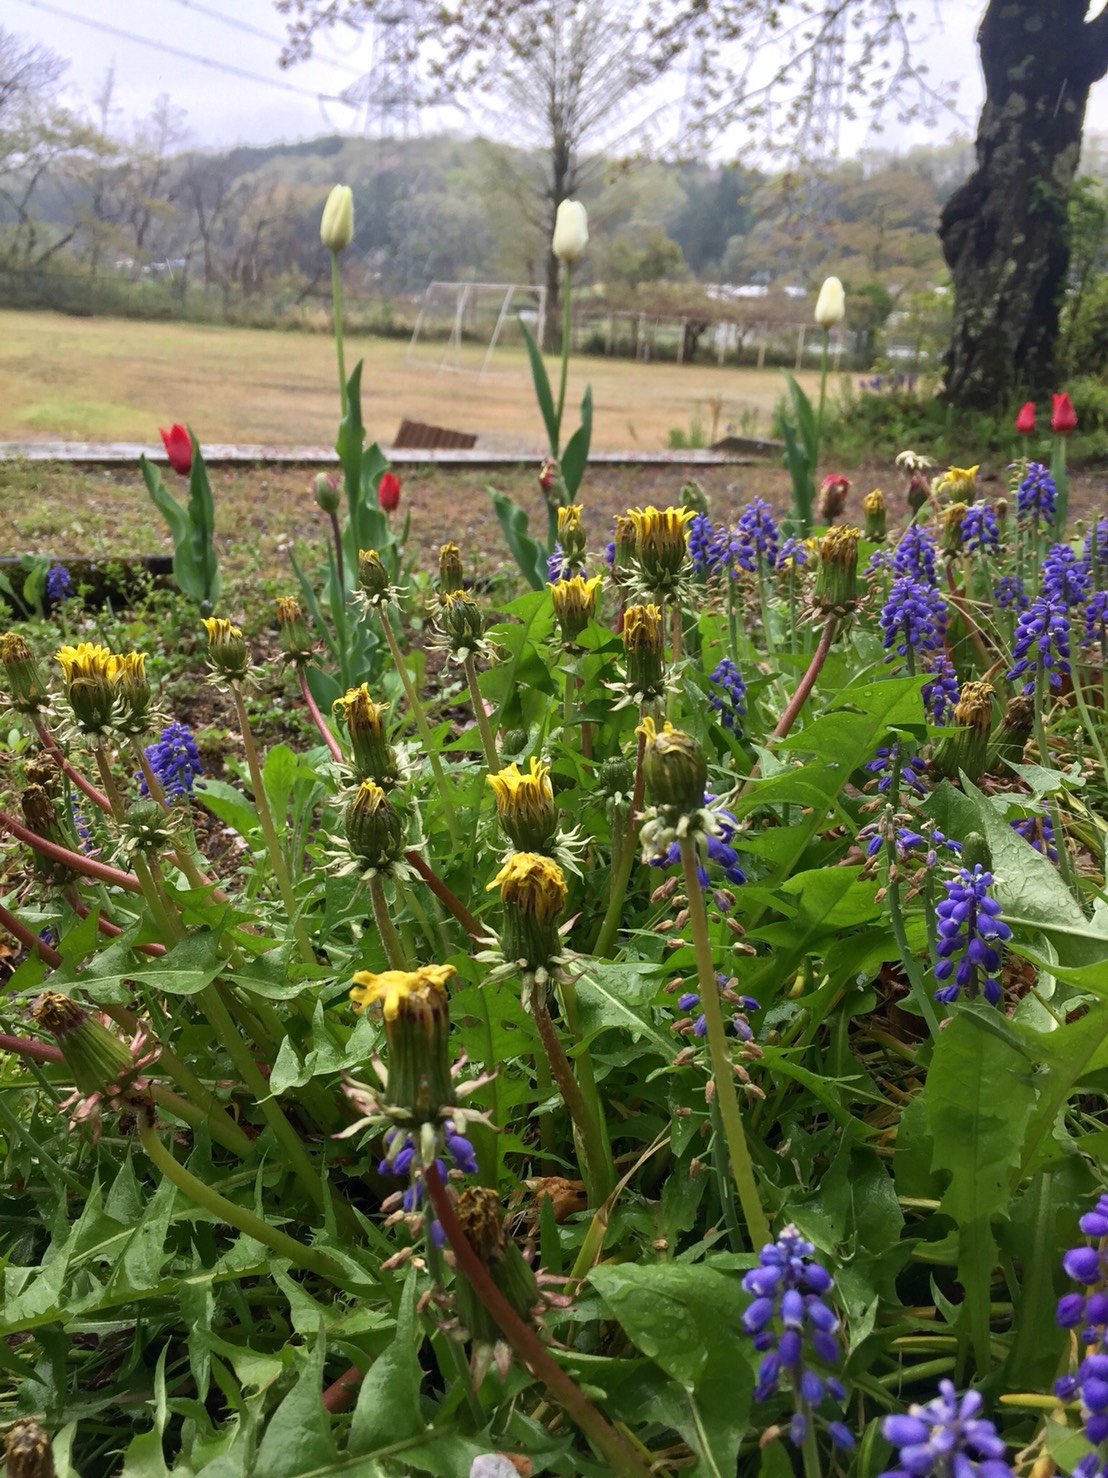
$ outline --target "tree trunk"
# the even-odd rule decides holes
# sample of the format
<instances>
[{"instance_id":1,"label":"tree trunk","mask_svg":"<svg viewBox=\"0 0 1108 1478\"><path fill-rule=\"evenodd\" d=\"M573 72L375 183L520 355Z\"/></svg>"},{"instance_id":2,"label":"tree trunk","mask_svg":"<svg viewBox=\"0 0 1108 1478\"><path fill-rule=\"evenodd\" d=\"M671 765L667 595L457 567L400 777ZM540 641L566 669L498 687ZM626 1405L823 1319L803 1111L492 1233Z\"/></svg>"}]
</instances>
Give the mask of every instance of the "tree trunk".
<instances>
[{"instance_id":1,"label":"tree trunk","mask_svg":"<svg viewBox=\"0 0 1108 1478\"><path fill-rule=\"evenodd\" d=\"M1108 69L1108 11L1087 23L1090 0L990 0L977 35L987 91L976 140L976 170L943 208L939 235L954 284L953 334L946 359L945 396L956 405L991 411L1010 406L1018 396L1040 397L1055 388L1055 345L1068 265L1067 200L1076 172L1089 89Z\"/></svg>"}]
</instances>

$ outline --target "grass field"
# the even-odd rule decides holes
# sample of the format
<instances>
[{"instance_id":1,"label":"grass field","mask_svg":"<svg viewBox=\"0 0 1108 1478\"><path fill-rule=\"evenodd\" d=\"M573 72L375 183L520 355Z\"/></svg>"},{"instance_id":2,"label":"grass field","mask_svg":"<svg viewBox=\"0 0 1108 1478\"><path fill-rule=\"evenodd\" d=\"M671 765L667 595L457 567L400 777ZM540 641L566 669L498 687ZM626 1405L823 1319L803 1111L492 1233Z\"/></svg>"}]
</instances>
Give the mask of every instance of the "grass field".
<instances>
[{"instance_id":1,"label":"grass field","mask_svg":"<svg viewBox=\"0 0 1108 1478\"><path fill-rule=\"evenodd\" d=\"M53 313L1 312L0 317L0 440L157 441L157 427L176 421L189 423L204 443L331 444L338 419L334 346L329 336L187 324L72 318ZM497 350L486 377L477 374L484 353L472 345L462 349L468 372L438 370L439 345L426 345L427 360L409 361L403 341L353 338L347 342L348 367L363 359L363 416L371 438L389 443L404 416L478 434L484 448L541 451L543 434L522 349ZM592 383L595 450L657 450L666 446L670 429L688 430L695 419L711 432L713 398L722 398L718 432L728 424L765 435L784 386L780 371L657 364L579 357L571 362L568 401L574 416L586 383ZM799 376L811 392L819 378L810 371Z\"/></svg>"}]
</instances>

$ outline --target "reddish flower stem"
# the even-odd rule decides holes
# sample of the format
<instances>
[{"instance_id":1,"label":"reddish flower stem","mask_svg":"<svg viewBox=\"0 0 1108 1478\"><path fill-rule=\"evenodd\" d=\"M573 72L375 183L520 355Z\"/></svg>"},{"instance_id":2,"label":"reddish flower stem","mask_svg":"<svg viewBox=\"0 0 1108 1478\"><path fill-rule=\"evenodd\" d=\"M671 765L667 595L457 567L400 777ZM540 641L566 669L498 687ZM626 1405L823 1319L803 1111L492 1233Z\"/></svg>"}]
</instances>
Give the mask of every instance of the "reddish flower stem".
<instances>
[{"instance_id":1,"label":"reddish flower stem","mask_svg":"<svg viewBox=\"0 0 1108 1478\"><path fill-rule=\"evenodd\" d=\"M405 852L405 860L416 870L432 892L461 924L469 936L476 941L482 937L480 924L468 909L434 871L421 855L415 850L410 849Z\"/></svg>"},{"instance_id":2,"label":"reddish flower stem","mask_svg":"<svg viewBox=\"0 0 1108 1478\"><path fill-rule=\"evenodd\" d=\"M37 952L44 962L54 968L61 964L62 957L53 947L39 937L14 914L0 904L0 924L29 951Z\"/></svg>"},{"instance_id":3,"label":"reddish flower stem","mask_svg":"<svg viewBox=\"0 0 1108 1478\"><path fill-rule=\"evenodd\" d=\"M6 829L19 840L48 857L90 877L135 893L142 893L141 884L136 876L60 846L37 834L21 824L8 811L0 810L0 829Z\"/></svg>"},{"instance_id":4,"label":"reddish flower stem","mask_svg":"<svg viewBox=\"0 0 1108 1478\"><path fill-rule=\"evenodd\" d=\"M0 1051L13 1053L39 1063L60 1063L64 1060L59 1047L38 1040L0 1033Z\"/></svg>"},{"instance_id":5,"label":"reddish flower stem","mask_svg":"<svg viewBox=\"0 0 1108 1478\"><path fill-rule=\"evenodd\" d=\"M123 928L99 914L97 921L99 931L108 937L113 938L119 937L123 932ZM156 941L132 944L133 949L151 956L163 956L166 951L165 945ZM83 918L87 916L90 911L89 907L78 898L72 898L70 902L75 911Z\"/></svg>"},{"instance_id":6,"label":"reddish flower stem","mask_svg":"<svg viewBox=\"0 0 1108 1478\"><path fill-rule=\"evenodd\" d=\"M333 758L337 762L341 762L343 758L342 750L321 713L310 691L304 666L297 664L297 674L301 692L311 717Z\"/></svg>"},{"instance_id":7,"label":"reddish flower stem","mask_svg":"<svg viewBox=\"0 0 1108 1478\"><path fill-rule=\"evenodd\" d=\"M73 784L91 801L106 813L111 814L112 808L109 798L74 767L61 750L56 740L46 727L42 719L36 715L33 722L41 742Z\"/></svg>"},{"instance_id":8,"label":"reddish flower stem","mask_svg":"<svg viewBox=\"0 0 1108 1478\"><path fill-rule=\"evenodd\" d=\"M365 1374L357 1365L352 1365L322 1392L322 1404L325 1411L331 1414L344 1412L353 1404Z\"/></svg>"},{"instance_id":9,"label":"reddish flower stem","mask_svg":"<svg viewBox=\"0 0 1108 1478\"><path fill-rule=\"evenodd\" d=\"M772 732L772 739L782 739L787 735L800 713L817 679L830 650L838 625L838 618L832 614L827 621L809 665L792 697L780 717Z\"/></svg>"},{"instance_id":10,"label":"reddish flower stem","mask_svg":"<svg viewBox=\"0 0 1108 1478\"><path fill-rule=\"evenodd\" d=\"M459 1267L521 1361L544 1384L552 1397L564 1408L619 1478L651 1478L652 1469L608 1422L573 1380L561 1369L534 1330L521 1319L498 1288L466 1236L435 1163L424 1166L423 1179L434 1212L443 1229Z\"/></svg>"}]
</instances>

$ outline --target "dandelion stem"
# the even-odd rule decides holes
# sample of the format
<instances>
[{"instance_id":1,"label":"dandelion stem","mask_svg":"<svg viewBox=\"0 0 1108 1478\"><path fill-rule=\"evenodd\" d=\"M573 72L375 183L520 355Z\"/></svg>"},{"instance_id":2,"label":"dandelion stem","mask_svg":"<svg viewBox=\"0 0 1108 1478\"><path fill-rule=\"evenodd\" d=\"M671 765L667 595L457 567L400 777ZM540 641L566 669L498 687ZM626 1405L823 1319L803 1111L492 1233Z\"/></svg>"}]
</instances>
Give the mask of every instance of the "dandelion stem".
<instances>
[{"instance_id":1,"label":"dandelion stem","mask_svg":"<svg viewBox=\"0 0 1108 1478\"><path fill-rule=\"evenodd\" d=\"M382 881L379 875L375 874L369 881L369 888L374 919L391 969L403 971L409 969L409 963L390 915Z\"/></svg>"},{"instance_id":2,"label":"dandelion stem","mask_svg":"<svg viewBox=\"0 0 1108 1478\"><path fill-rule=\"evenodd\" d=\"M605 1137L594 1102L590 1108L575 1077L550 1015L548 1005L542 992L536 988L532 993L531 1010L551 1072L577 1132L581 1148L582 1167L591 1207L601 1205L612 1187L605 1167L611 1156L604 1152Z\"/></svg>"},{"instance_id":3,"label":"dandelion stem","mask_svg":"<svg viewBox=\"0 0 1108 1478\"><path fill-rule=\"evenodd\" d=\"M771 737L781 740L788 734L801 711L817 679L831 648L838 626L838 616L832 615L828 619L809 665L793 695L774 728Z\"/></svg>"},{"instance_id":4,"label":"dandelion stem","mask_svg":"<svg viewBox=\"0 0 1108 1478\"><path fill-rule=\"evenodd\" d=\"M32 722L43 745L52 756L69 780L94 804L106 813L110 813L112 808L109 798L77 770L67 758L41 718L37 714Z\"/></svg>"},{"instance_id":5,"label":"dandelion stem","mask_svg":"<svg viewBox=\"0 0 1108 1478\"><path fill-rule=\"evenodd\" d=\"M105 746L104 735L99 735L95 748L95 756L105 793L109 801L113 818L117 823L122 821L125 810L125 803L112 774Z\"/></svg>"},{"instance_id":6,"label":"dandelion stem","mask_svg":"<svg viewBox=\"0 0 1108 1478\"><path fill-rule=\"evenodd\" d=\"M636 854L634 827L641 811L644 791L643 762L645 750L645 737L640 731L638 739L635 780L632 801L628 811L625 833L617 862L614 853L610 874L609 894L606 912L592 952L600 958L606 958L612 953L617 938L628 886Z\"/></svg>"},{"instance_id":7,"label":"dandelion stem","mask_svg":"<svg viewBox=\"0 0 1108 1478\"><path fill-rule=\"evenodd\" d=\"M629 1445L624 1437L612 1427L578 1386L555 1361L534 1331L520 1319L492 1279L465 1234L437 1168L433 1163L424 1169L424 1182L430 1200L460 1268L518 1356L591 1441L616 1478L651 1478L652 1470Z\"/></svg>"},{"instance_id":8,"label":"dandelion stem","mask_svg":"<svg viewBox=\"0 0 1108 1478\"><path fill-rule=\"evenodd\" d=\"M489 773L496 774L500 768L494 737L479 688L475 660L471 652L463 661L472 704ZM566 698L566 708L571 711L572 705L572 694L567 677Z\"/></svg>"},{"instance_id":9,"label":"dandelion stem","mask_svg":"<svg viewBox=\"0 0 1108 1478\"><path fill-rule=\"evenodd\" d=\"M135 875L113 867L54 843L34 832L20 823L8 812L0 809L0 828L6 829L19 840L45 856L89 877L137 894L142 892L141 884Z\"/></svg>"},{"instance_id":10,"label":"dandelion stem","mask_svg":"<svg viewBox=\"0 0 1108 1478\"><path fill-rule=\"evenodd\" d=\"M382 605L379 610L381 624L427 756L431 765L442 803L444 816L455 851L461 849L462 841L458 821L448 789L440 758L432 737L424 710L386 610Z\"/></svg>"},{"instance_id":11,"label":"dandelion stem","mask_svg":"<svg viewBox=\"0 0 1108 1478\"><path fill-rule=\"evenodd\" d=\"M319 709L309 688L305 667L302 663L297 663L297 673L300 689L310 716L333 758L337 762L341 762L343 758L341 747Z\"/></svg>"},{"instance_id":12,"label":"dandelion stem","mask_svg":"<svg viewBox=\"0 0 1108 1478\"><path fill-rule=\"evenodd\" d=\"M482 933L480 925L476 918L435 872L423 857L412 848L405 852L405 859L419 874L430 890L458 921L473 940L480 939Z\"/></svg>"},{"instance_id":13,"label":"dandelion stem","mask_svg":"<svg viewBox=\"0 0 1108 1478\"><path fill-rule=\"evenodd\" d=\"M704 1014L716 1096L723 1124L726 1147L752 1247L757 1250L771 1240L768 1222L760 1200L740 1112L732 1062L727 1042L703 895L697 871L697 859L694 841L684 835L679 842L697 970L700 1005Z\"/></svg>"}]
</instances>

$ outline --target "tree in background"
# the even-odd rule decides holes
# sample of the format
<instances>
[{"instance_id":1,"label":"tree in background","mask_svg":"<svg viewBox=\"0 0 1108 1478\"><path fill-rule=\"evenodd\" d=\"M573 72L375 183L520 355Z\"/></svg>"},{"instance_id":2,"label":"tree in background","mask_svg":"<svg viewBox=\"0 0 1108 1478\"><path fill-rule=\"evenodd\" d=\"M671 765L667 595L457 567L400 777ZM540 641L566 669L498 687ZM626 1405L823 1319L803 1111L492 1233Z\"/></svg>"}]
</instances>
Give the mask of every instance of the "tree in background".
<instances>
[{"instance_id":1,"label":"tree in background","mask_svg":"<svg viewBox=\"0 0 1108 1478\"><path fill-rule=\"evenodd\" d=\"M1095 0L987 0L979 34L987 93L977 133L975 173L949 198L939 231L954 283L953 333L947 359L947 395L963 405L992 409L1053 386L1060 305L1068 269L1067 201L1076 173L1088 93L1108 69L1108 12ZM817 151L824 146L820 95L830 76L840 81L846 114L867 105L878 111L907 97L908 114L934 100L913 63L909 22L896 0L660 0L627 20L658 77L688 58L694 66L696 120L704 131L741 121L778 142ZM446 10L435 0L413 0L430 53L432 75L441 86L467 89L511 59L514 39L529 33L538 47L550 0L462 0ZM388 0L276 0L278 10L290 17L286 61L309 55L314 32L338 21L365 24L384 11ZM775 47L769 78L754 73L770 41Z\"/></svg>"}]
</instances>

